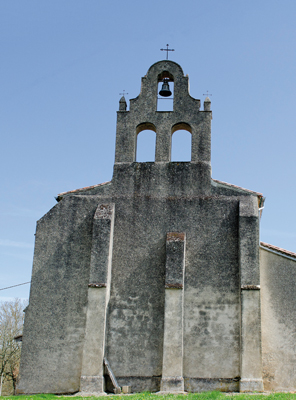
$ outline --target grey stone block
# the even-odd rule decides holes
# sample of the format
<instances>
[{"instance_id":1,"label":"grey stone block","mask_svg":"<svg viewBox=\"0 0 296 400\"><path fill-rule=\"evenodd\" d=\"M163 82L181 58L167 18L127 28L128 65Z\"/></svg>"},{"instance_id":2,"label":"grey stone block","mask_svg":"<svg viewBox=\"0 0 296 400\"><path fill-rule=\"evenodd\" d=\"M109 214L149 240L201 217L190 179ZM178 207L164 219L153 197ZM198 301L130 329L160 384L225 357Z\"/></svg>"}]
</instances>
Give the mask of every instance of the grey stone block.
<instances>
[{"instance_id":1,"label":"grey stone block","mask_svg":"<svg viewBox=\"0 0 296 400\"><path fill-rule=\"evenodd\" d=\"M131 393L132 389L131 391L131 386L122 386L122 392L123 394L127 394Z\"/></svg>"},{"instance_id":2,"label":"grey stone block","mask_svg":"<svg viewBox=\"0 0 296 400\"><path fill-rule=\"evenodd\" d=\"M175 377L168 377L162 378L161 382L161 386L160 391L163 392L175 393L178 392L184 392L184 380L182 376L177 377L173 376Z\"/></svg>"}]
</instances>

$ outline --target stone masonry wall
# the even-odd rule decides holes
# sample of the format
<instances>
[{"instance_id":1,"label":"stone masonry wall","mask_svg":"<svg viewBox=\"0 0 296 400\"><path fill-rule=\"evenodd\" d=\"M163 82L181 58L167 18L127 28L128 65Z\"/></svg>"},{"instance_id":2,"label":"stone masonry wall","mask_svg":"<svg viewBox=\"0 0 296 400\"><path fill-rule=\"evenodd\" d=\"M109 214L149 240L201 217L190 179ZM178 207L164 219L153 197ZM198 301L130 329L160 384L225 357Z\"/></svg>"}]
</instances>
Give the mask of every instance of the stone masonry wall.
<instances>
[{"instance_id":1,"label":"stone masonry wall","mask_svg":"<svg viewBox=\"0 0 296 400\"><path fill-rule=\"evenodd\" d=\"M294 391L296 386L296 298L295 293L296 271L296 260L279 254L274 253L261 247L260 252L261 285L262 319L262 333L263 371L264 389L272 391Z\"/></svg>"}]
</instances>

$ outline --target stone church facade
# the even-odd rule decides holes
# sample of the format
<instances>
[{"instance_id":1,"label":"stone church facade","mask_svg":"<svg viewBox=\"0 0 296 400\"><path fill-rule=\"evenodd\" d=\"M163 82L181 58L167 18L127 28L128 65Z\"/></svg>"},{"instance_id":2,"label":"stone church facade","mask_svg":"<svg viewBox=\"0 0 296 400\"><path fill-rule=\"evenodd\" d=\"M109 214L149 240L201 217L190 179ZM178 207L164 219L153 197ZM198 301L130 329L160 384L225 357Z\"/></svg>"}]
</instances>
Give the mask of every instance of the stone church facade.
<instances>
[{"instance_id":1,"label":"stone church facade","mask_svg":"<svg viewBox=\"0 0 296 400\"><path fill-rule=\"evenodd\" d=\"M140 95L131 101L129 112L124 97L120 101L117 122L115 161L112 181L94 186L60 194L56 205L37 222L34 258L29 306L26 311L18 393L103 393L106 381L104 359L108 360L119 386L131 386L133 392L150 391L164 392L217 390L230 391L296 390L296 302L294 292L296 280L296 255L264 243L259 244L259 221L264 201L262 194L211 179L211 122L212 116L210 99L206 98L201 111L200 101L191 97L188 88L189 81L178 64L167 60L154 63L143 78ZM179 129L191 132L191 162L171 162L171 136ZM137 134L146 129L156 132L155 162L136 163ZM158 82L174 82L174 111L157 111Z\"/></svg>"}]
</instances>

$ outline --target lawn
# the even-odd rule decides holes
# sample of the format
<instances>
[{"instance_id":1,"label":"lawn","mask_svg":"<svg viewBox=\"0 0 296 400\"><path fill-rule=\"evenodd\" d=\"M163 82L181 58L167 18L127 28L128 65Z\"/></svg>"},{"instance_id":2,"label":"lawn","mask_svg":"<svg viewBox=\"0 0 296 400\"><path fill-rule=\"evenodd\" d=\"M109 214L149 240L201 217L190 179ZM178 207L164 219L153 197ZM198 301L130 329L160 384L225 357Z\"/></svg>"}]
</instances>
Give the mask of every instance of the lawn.
<instances>
[{"instance_id":1,"label":"lawn","mask_svg":"<svg viewBox=\"0 0 296 400\"><path fill-rule=\"evenodd\" d=\"M68 400L73 397L73 400L80 400L84 399L91 400L132 400L296 400L296 393L291 393L249 394L239 394L215 392L193 393L173 395L174 394L159 395L154 393L144 392L144 393L125 395L114 395L110 394L107 396L96 397L94 396L90 397L71 396L60 396L49 394L28 395L16 396L0 396L0 400Z\"/></svg>"}]
</instances>

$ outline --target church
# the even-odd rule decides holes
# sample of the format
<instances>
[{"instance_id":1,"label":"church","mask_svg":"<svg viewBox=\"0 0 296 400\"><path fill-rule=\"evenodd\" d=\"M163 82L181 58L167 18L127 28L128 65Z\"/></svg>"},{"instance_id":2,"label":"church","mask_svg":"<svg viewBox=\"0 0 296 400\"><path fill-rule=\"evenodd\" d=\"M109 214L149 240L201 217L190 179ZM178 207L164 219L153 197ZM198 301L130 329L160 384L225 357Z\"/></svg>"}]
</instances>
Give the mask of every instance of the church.
<instances>
[{"instance_id":1,"label":"church","mask_svg":"<svg viewBox=\"0 0 296 400\"><path fill-rule=\"evenodd\" d=\"M176 62L165 60L153 64L142 79L140 95L130 100L129 111L125 98L121 97L117 119L115 160L112 181L59 194L56 205L37 222L30 297L25 316L18 394L47 393L65 393L98 394L114 390L117 394L124 387L133 392L196 392L212 390L241 392L296 391L296 254L259 241L259 224L264 202L262 194L211 178L211 103L208 96L203 103L189 95L189 79ZM185 130L191 133L191 162L171 162L172 135L179 130ZM136 162L138 133L147 130L156 132L155 162ZM157 111L158 96L171 97L170 85L174 87L172 111ZM159 82L162 86L158 95Z\"/></svg>"}]
</instances>

